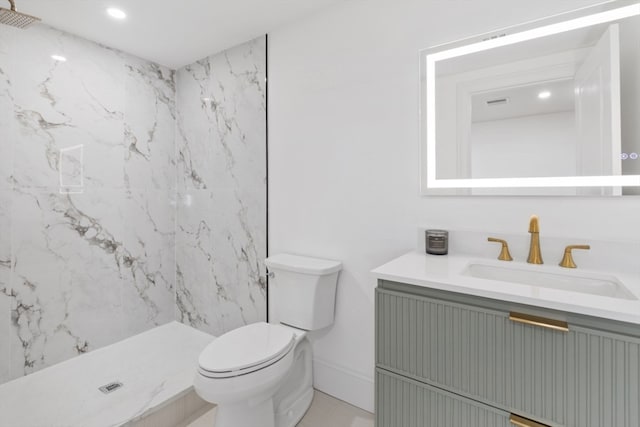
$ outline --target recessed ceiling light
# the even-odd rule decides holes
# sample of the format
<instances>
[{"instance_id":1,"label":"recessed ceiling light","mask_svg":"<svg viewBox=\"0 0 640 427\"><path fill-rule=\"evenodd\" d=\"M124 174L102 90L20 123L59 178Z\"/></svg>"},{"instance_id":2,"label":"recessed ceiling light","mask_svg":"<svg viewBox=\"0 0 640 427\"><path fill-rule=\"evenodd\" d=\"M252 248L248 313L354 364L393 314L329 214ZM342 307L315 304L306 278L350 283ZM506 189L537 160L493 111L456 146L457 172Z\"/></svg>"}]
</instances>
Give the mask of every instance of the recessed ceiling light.
<instances>
[{"instance_id":1,"label":"recessed ceiling light","mask_svg":"<svg viewBox=\"0 0 640 427\"><path fill-rule=\"evenodd\" d=\"M108 8L107 10L107 14L116 19L122 20L126 18L126 16L127 16L125 12L119 9L115 8Z\"/></svg>"},{"instance_id":2,"label":"recessed ceiling light","mask_svg":"<svg viewBox=\"0 0 640 427\"><path fill-rule=\"evenodd\" d=\"M538 96L539 99L546 99L550 97L551 96L551 92L547 91L543 91L539 93Z\"/></svg>"},{"instance_id":3,"label":"recessed ceiling light","mask_svg":"<svg viewBox=\"0 0 640 427\"><path fill-rule=\"evenodd\" d=\"M66 62L67 61L66 57L59 55L55 54L50 57L56 61L62 62Z\"/></svg>"}]
</instances>

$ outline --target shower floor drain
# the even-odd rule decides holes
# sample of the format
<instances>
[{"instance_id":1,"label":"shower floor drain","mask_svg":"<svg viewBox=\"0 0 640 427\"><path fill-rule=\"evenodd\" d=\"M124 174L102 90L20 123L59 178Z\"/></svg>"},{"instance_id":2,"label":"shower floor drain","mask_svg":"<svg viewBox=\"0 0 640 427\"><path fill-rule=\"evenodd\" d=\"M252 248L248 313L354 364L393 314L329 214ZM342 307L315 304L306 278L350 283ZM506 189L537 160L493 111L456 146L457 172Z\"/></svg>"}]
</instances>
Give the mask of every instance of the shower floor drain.
<instances>
[{"instance_id":1,"label":"shower floor drain","mask_svg":"<svg viewBox=\"0 0 640 427\"><path fill-rule=\"evenodd\" d=\"M99 389L102 393L108 394L119 389L123 387L123 384L119 382L113 382L106 385L99 387Z\"/></svg>"}]
</instances>

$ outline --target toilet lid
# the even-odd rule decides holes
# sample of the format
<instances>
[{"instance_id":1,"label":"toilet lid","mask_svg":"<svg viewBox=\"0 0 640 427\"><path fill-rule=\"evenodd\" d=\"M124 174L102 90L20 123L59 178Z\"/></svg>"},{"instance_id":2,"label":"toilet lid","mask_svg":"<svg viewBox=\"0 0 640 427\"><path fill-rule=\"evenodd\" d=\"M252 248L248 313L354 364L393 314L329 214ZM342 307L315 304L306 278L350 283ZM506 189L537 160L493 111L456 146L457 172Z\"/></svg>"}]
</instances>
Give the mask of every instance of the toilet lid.
<instances>
[{"instance_id":1,"label":"toilet lid","mask_svg":"<svg viewBox=\"0 0 640 427\"><path fill-rule=\"evenodd\" d=\"M199 357L199 365L201 369L213 373L227 373L252 369L260 365L265 366L271 361L276 361L294 347L295 337L292 330L263 322L258 322L233 330L219 337L206 347Z\"/></svg>"}]
</instances>

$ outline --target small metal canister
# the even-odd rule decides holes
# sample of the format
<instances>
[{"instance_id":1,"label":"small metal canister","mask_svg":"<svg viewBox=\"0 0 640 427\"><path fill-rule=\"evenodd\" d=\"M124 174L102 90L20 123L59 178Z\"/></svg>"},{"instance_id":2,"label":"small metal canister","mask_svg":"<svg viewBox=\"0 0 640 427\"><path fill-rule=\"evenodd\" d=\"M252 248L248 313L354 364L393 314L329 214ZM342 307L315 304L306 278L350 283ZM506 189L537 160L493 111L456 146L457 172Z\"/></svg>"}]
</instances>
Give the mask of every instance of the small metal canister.
<instances>
[{"instance_id":1,"label":"small metal canister","mask_svg":"<svg viewBox=\"0 0 640 427\"><path fill-rule=\"evenodd\" d=\"M446 255L448 252L448 231L444 230L425 230L425 241L426 253L430 254L439 255Z\"/></svg>"}]
</instances>

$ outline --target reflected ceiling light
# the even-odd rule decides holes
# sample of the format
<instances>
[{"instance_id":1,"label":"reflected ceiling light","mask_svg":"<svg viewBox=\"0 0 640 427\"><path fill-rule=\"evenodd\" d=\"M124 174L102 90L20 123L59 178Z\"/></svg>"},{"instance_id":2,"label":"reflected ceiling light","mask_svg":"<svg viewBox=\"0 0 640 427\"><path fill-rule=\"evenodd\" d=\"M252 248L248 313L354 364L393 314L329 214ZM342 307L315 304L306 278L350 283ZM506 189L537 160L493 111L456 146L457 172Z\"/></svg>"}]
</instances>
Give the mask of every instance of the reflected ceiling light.
<instances>
[{"instance_id":1,"label":"reflected ceiling light","mask_svg":"<svg viewBox=\"0 0 640 427\"><path fill-rule=\"evenodd\" d=\"M538 96L539 99L546 99L550 97L551 96L551 92L547 91L543 91L539 93Z\"/></svg>"},{"instance_id":2,"label":"reflected ceiling light","mask_svg":"<svg viewBox=\"0 0 640 427\"><path fill-rule=\"evenodd\" d=\"M116 19L121 20L125 19L127 15L126 14L125 12L119 9L115 8L108 8L107 10L107 14Z\"/></svg>"},{"instance_id":3,"label":"reflected ceiling light","mask_svg":"<svg viewBox=\"0 0 640 427\"><path fill-rule=\"evenodd\" d=\"M67 61L66 57L59 55L55 54L50 57L56 61L62 62L66 62Z\"/></svg>"}]
</instances>

